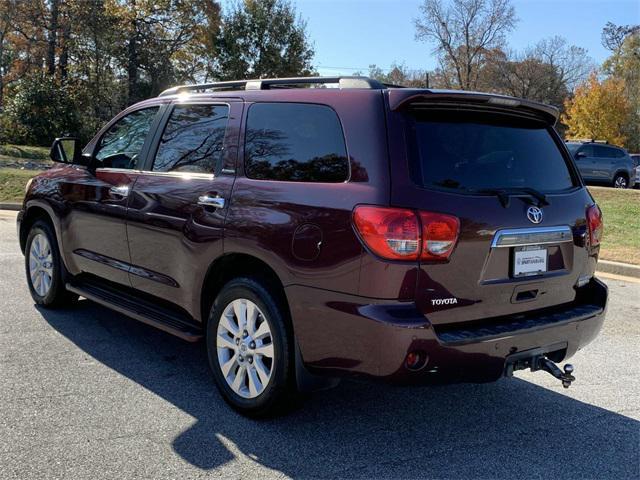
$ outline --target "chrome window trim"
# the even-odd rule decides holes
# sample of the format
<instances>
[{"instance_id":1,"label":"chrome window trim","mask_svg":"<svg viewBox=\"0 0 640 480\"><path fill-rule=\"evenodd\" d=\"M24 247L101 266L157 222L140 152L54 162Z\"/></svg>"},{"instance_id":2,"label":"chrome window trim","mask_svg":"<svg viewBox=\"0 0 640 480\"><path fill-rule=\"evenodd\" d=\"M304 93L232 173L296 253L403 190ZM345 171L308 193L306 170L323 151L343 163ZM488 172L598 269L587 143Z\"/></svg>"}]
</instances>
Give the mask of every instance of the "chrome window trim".
<instances>
[{"instance_id":1,"label":"chrome window trim","mask_svg":"<svg viewBox=\"0 0 640 480\"><path fill-rule=\"evenodd\" d=\"M565 225L565 226L542 227L511 229L498 230L495 234L491 244L491 248L503 248L524 246L531 245L538 245L564 243L573 241L573 236L571 228ZM505 236L512 236L516 237L516 241L512 243L501 243ZM517 241L519 236L523 237L521 241Z\"/></svg>"}]
</instances>

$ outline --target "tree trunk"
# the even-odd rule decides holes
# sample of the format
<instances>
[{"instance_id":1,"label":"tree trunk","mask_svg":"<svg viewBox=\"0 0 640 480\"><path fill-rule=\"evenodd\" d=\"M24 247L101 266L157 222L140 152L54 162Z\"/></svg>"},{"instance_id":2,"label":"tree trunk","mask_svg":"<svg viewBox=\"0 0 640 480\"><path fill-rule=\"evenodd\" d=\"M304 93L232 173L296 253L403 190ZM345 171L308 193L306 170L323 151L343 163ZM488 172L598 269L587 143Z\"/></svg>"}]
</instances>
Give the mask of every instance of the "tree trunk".
<instances>
[{"instance_id":1,"label":"tree trunk","mask_svg":"<svg viewBox=\"0 0 640 480\"><path fill-rule=\"evenodd\" d=\"M68 72L69 49L70 31L70 19L68 18L63 28L63 32L62 49L59 61L60 76L62 83L66 80Z\"/></svg>"},{"instance_id":2,"label":"tree trunk","mask_svg":"<svg viewBox=\"0 0 640 480\"><path fill-rule=\"evenodd\" d=\"M128 61L127 65L128 83L128 104L132 104L137 101L138 79L138 54L137 50L138 36L138 30L136 6L136 0L131 0L131 10L133 13L130 26L131 30L128 45Z\"/></svg>"},{"instance_id":3,"label":"tree trunk","mask_svg":"<svg viewBox=\"0 0 640 480\"><path fill-rule=\"evenodd\" d=\"M57 32L59 27L58 23L59 5L59 0L51 0L51 13L50 22L48 28L48 37L47 41L48 45L46 62L47 68L48 75L54 75L56 66L55 63L55 58L57 42Z\"/></svg>"}]
</instances>

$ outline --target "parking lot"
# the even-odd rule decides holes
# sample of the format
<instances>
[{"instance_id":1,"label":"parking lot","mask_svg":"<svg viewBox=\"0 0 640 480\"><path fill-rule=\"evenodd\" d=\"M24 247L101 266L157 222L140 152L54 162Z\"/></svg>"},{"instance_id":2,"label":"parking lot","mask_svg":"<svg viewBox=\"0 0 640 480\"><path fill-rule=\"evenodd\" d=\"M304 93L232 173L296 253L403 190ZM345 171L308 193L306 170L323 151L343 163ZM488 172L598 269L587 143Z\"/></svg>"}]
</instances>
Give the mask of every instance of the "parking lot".
<instances>
[{"instance_id":1,"label":"parking lot","mask_svg":"<svg viewBox=\"0 0 640 480\"><path fill-rule=\"evenodd\" d=\"M247 420L230 410L216 392L208 370L204 346L190 344L84 300L72 310L48 311L34 307L24 282L23 259L16 240L15 213L0 212L0 478L195 478L202 477L249 478L404 478L408 477L573 478L638 478L640 474L640 348L640 283L607 280L611 292L609 314L601 337L573 358L577 380L568 391L547 373L517 373L517 378L484 385L458 385L434 387L398 387L346 380L333 390L317 393L299 409L285 417L260 421Z\"/></svg>"}]
</instances>

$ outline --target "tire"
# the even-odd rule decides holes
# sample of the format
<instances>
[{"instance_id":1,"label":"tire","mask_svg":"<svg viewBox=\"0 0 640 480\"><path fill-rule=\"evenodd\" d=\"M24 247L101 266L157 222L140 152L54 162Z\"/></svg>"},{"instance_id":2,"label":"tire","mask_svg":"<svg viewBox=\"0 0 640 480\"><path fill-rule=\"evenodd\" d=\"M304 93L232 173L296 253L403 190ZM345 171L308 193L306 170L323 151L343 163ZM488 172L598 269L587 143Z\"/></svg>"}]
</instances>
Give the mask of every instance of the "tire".
<instances>
[{"instance_id":1,"label":"tire","mask_svg":"<svg viewBox=\"0 0 640 480\"><path fill-rule=\"evenodd\" d=\"M616 174L613 181L613 187L616 188L620 188L625 189L629 188L629 181L625 174Z\"/></svg>"},{"instance_id":2,"label":"tire","mask_svg":"<svg viewBox=\"0 0 640 480\"><path fill-rule=\"evenodd\" d=\"M206 339L208 358L216 384L226 402L238 412L251 417L263 417L285 412L298 401L295 383L295 375L293 365L293 339L286 321L286 312L274 294L259 279L242 277L232 280L223 287L213 304L207 324ZM255 320L251 320L251 311ZM246 338L242 333L246 329Z\"/></svg>"},{"instance_id":3,"label":"tire","mask_svg":"<svg viewBox=\"0 0 640 480\"><path fill-rule=\"evenodd\" d=\"M65 281L67 273L61 259L55 234L51 225L43 220L38 220L31 227L27 238L25 250L25 270L30 293L35 303L47 308L61 308L71 306L79 297L65 289Z\"/></svg>"}]
</instances>

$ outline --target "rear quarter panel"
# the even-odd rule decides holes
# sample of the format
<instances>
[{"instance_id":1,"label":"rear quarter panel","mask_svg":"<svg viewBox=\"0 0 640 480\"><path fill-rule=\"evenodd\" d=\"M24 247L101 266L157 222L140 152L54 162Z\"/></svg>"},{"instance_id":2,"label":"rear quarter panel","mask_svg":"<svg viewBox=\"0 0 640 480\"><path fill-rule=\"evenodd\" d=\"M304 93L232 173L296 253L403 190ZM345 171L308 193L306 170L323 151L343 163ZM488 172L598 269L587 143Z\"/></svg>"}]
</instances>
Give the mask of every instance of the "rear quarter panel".
<instances>
[{"instance_id":1,"label":"rear quarter panel","mask_svg":"<svg viewBox=\"0 0 640 480\"><path fill-rule=\"evenodd\" d=\"M225 253L246 253L260 258L274 269L285 286L294 284L343 292L358 293L363 249L351 225L352 208L358 203L387 204L389 192L388 163L384 109L380 91L322 91L325 89L294 89L276 93L261 91L247 92L244 119L241 128L237 175L225 226ZM317 183L272 181L248 179L244 174L244 142L247 110L256 102L294 102L323 104L334 109L342 124L351 171L349 181L342 183ZM297 241L302 240L302 250L315 248L320 241L317 254L302 258L293 251L294 233Z\"/></svg>"}]
</instances>

